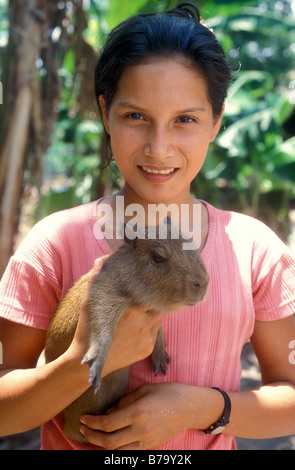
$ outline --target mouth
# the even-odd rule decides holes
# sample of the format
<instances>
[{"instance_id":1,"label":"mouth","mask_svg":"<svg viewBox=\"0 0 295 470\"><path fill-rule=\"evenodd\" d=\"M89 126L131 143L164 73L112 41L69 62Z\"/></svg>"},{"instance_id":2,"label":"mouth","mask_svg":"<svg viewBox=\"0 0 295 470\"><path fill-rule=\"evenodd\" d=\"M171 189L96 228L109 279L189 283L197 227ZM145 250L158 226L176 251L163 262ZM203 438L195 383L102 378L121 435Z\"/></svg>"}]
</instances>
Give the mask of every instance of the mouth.
<instances>
[{"instance_id":1,"label":"mouth","mask_svg":"<svg viewBox=\"0 0 295 470\"><path fill-rule=\"evenodd\" d=\"M143 166L142 165L142 170L150 174L154 174L167 175L173 173L175 170L175 168L167 169L161 169L163 170L157 169L153 169Z\"/></svg>"},{"instance_id":2,"label":"mouth","mask_svg":"<svg viewBox=\"0 0 295 470\"><path fill-rule=\"evenodd\" d=\"M143 176L146 179L152 182L164 182L169 180L179 169L180 168L169 168L167 167L161 168L142 166L138 166L138 168L140 172Z\"/></svg>"}]
</instances>

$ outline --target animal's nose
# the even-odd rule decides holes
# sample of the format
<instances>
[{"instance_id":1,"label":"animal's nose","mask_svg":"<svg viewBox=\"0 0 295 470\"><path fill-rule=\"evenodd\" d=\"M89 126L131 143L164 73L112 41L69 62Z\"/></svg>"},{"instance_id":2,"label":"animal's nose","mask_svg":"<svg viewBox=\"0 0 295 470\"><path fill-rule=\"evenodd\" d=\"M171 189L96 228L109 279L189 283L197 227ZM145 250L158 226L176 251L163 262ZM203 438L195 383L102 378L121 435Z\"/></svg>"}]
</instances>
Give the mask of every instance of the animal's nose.
<instances>
[{"instance_id":1,"label":"animal's nose","mask_svg":"<svg viewBox=\"0 0 295 470\"><path fill-rule=\"evenodd\" d=\"M208 284L208 280L207 279L201 280L199 279L192 282L192 288L195 290L202 290L207 288Z\"/></svg>"}]
</instances>

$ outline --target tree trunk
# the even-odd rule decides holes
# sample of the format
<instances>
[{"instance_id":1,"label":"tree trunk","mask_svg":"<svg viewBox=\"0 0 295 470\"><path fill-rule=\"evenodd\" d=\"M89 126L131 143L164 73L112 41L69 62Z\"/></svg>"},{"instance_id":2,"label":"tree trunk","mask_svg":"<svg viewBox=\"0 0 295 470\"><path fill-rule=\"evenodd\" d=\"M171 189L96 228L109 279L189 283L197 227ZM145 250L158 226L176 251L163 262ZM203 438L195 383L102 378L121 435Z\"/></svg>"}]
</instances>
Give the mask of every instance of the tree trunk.
<instances>
[{"instance_id":1,"label":"tree trunk","mask_svg":"<svg viewBox=\"0 0 295 470\"><path fill-rule=\"evenodd\" d=\"M36 87L31 85L37 80L35 62L39 51L42 25L40 21L33 11L37 12L38 2L34 0L29 0L28 5L22 0L17 0L11 9L10 28L10 34L8 50L14 53L7 59L12 61L11 67L8 67L9 75L3 82L9 86L4 88L4 102L8 100L5 104L5 123L1 125L5 131L2 137L2 147L0 157L0 195L1 199L0 222L0 274L2 273L12 253L14 235L18 218L19 204L22 182L22 177L27 147L30 121L34 101L33 91Z\"/></svg>"},{"instance_id":2,"label":"tree trunk","mask_svg":"<svg viewBox=\"0 0 295 470\"><path fill-rule=\"evenodd\" d=\"M59 2L59 0L10 0L9 5L9 18L10 24L9 39L3 69L3 103L0 107L0 278L13 252L14 240L17 231L25 165L30 167L30 171L40 189L42 180L42 157L51 143L51 136L57 116L56 111L60 98L61 86L58 70L69 47L72 47L76 54L76 67L87 71L85 60L94 60L95 54L83 40L82 33L87 24L87 19L83 11L82 0L77 0L70 2ZM57 26L61 31L59 43L53 40L52 33ZM37 58L42 65L42 77L36 64ZM68 26L71 21L75 25L74 32ZM94 99L88 99L93 107Z\"/></svg>"}]
</instances>

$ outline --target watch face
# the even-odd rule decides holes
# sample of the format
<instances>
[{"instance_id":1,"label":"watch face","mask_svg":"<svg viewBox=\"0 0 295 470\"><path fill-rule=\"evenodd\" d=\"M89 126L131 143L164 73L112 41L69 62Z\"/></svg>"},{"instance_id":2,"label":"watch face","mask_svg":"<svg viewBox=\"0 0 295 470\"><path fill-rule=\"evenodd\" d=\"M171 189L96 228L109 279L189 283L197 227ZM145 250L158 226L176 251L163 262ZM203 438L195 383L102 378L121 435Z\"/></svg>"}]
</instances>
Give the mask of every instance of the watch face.
<instances>
[{"instance_id":1,"label":"watch face","mask_svg":"<svg viewBox=\"0 0 295 470\"><path fill-rule=\"evenodd\" d=\"M221 433L225 430L225 426L220 426L218 427L212 431L211 432L212 435L217 435Z\"/></svg>"}]
</instances>

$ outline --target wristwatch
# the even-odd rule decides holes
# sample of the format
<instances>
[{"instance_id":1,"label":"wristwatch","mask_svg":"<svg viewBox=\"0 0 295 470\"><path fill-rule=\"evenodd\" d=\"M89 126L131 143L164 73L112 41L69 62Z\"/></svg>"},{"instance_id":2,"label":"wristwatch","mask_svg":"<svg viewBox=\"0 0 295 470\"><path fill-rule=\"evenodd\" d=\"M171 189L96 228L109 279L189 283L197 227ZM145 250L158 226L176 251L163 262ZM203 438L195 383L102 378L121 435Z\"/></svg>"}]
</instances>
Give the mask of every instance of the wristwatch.
<instances>
[{"instance_id":1,"label":"wristwatch","mask_svg":"<svg viewBox=\"0 0 295 470\"><path fill-rule=\"evenodd\" d=\"M224 431L229 421L231 410L231 401L227 393L217 387L211 387L214 389L218 391L223 395L225 402L225 406L223 414L221 418L217 421L211 425L205 430L204 429L205 434L208 434L217 435Z\"/></svg>"}]
</instances>

